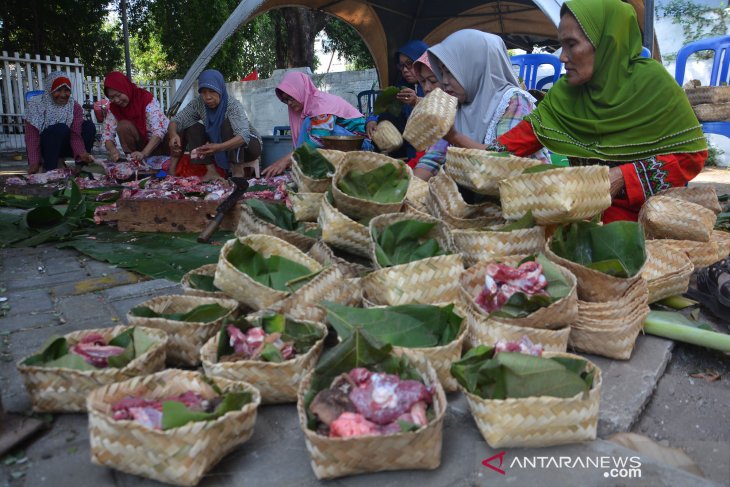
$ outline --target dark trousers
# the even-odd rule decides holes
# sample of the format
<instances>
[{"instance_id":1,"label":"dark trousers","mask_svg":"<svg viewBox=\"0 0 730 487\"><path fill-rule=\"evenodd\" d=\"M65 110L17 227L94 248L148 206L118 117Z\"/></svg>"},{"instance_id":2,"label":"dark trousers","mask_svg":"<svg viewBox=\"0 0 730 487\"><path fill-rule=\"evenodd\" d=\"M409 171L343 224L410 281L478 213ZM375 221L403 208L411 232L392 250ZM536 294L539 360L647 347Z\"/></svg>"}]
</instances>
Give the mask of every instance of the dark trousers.
<instances>
[{"instance_id":1,"label":"dark trousers","mask_svg":"<svg viewBox=\"0 0 730 487\"><path fill-rule=\"evenodd\" d=\"M40 134L40 145L43 162L43 167L46 171L57 169L59 159L65 157L72 157L73 153L70 144L71 131L70 127L63 123L59 123L48 127ZM86 120L82 122L81 131L81 136L83 140L86 152L90 152L93 146L94 139L96 132L96 128L92 121Z\"/></svg>"},{"instance_id":2,"label":"dark trousers","mask_svg":"<svg viewBox=\"0 0 730 487\"><path fill-rule=\"evenodd\" d=\"M255 137L251 137L248 144L232 150L226 151L227 159L230 164L255 161L261 154L261 145ZM189 150L202 146L210 141L203 124L195 123L180 133L182 146ZM223 123L221 129L221 137L222 141L227 141L234 137L234 135L230 121L226 118ZM191 159L191 164L209 164L213 161L206 159Z\"/></svg>"}]
</instances>

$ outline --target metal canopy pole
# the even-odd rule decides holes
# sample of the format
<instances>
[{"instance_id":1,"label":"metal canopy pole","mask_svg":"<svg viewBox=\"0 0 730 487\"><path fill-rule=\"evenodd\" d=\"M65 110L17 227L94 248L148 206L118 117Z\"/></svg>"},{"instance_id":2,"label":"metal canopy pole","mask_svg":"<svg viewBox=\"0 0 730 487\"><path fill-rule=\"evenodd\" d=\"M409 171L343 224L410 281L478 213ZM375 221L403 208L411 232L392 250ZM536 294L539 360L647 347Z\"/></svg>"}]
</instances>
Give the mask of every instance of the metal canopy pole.
<instances>
[{"instance_id":1,"label":"metal canopy pole","mask_svg":"<svg viewBox=\"0 0 730 487\"><path fill-rule=\"evenodd\" d=\"M132 79L131 72L131 60L130 55L129 36L128 27L127 8L127 4L126 0L121 0L120 5L122 19L125 63L126 76L131 80Z\"/></svg>"},{"instance_id":2,"label":"metal canopy pole","mask_svg":"<svg viewBox=\"0 0 730 487\"><path fill-rule=\"evenodd\" d=\"M249 19L251 14L259 7L263 4L265 0L242 0L240 3L192 64L175 93L167 113L169 117L175 115L187 93L192 86L194 81L204 69L223 44L238 28L241 25Z\"/></svg>"},{"instance_id":3,"label":"metal canopy pole","mask_svg":"<svg viewBox=\"0 0 730 487\"><path fill-rule=\"evenodd\" d=\"M643 42L643 46L647 48L653 57L654 41L654 0L644 0L644 23Z\"/></svg>"}]
</instances>

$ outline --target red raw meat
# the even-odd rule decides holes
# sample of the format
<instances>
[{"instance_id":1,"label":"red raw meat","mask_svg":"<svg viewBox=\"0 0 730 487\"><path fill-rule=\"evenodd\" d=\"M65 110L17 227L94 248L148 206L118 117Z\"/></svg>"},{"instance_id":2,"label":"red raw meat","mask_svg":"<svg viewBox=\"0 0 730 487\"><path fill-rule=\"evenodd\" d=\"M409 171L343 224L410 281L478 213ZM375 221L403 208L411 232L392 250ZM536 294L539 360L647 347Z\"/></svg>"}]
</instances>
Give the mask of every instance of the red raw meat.
<instances>
[{"instance_id":1,"label":"red raw meat","mask_svg":"<svg viewBox=\"0 0 730 487\"><path fill-rule=\"evenodd\" d=\"M547 280L543 274L542 267L537 261L527 261L516 268L505 264L495 263L490 263L487 267L484 287L476 299L477 304L485 310L490 313L499 309L516 293L523 293L529 297L539 295L547 296Z\"/></svg>"},{"instance_id":2,"label":"red raw meat","mask_svg":"<svg viewBox=\"0 0 730 487\"><path fill-rule=\"evenodd\" d=\"M431 393L421 382L414 380L402 380L396 375L381 373L373 373L363 368L355 368L349 374L356 386L348 395L359 413L367 419L379 425L386 425L395 421L402 415L410 411L413 405L419 401L423 401L428 404L432 399Z\"/></svg>"},{"instance_id":3,"label":"red raw meat","mask_svg":"<svg viewBox=\"0 0 730 487\"><path fill-rule=\"evenodd\" d=\"M108 357L121 355L126 349L116 346L108 346L103 336L97 333L92 333L87 335L80 341L71 347L71 352L84 358L86 362L96 367L101 368L108 367Z\"/></svg>"}]
</instances>

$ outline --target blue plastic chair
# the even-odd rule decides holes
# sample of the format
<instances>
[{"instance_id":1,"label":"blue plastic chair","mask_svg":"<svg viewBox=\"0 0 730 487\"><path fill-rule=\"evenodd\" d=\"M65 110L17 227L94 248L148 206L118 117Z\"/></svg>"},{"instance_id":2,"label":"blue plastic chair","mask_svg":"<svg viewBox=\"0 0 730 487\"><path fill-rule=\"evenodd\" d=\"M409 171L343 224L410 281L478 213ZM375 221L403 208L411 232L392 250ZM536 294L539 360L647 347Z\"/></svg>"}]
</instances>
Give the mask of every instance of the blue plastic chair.
<instances>
[{"instance_id":1,"label":"blue plastic chair","mask_svg":"<svg viewBox=\"0 0 730 487\"><path fill-rule=\"evenodd\" d=\"M373 113L374 109L374 103L376 98L380 92L379 90L374 90L366 90L358 93L357 97L358 103L358 109L365 117L369 117Z\"/></svg>"},{"instance_id":2,"label":"blue plastic chair","mask_svg":"<svg viewBox=\"0 0 730 487\"><path fill-rule=\"evenodd\" d=\"M641 56L642 57L646 58L650 58L652 57L651 52L647 47L642 47Z\"/></svg>"},{"instance_id":3,"label":"blue plastic chair","mask_svg":"<svg viewBox=\"0 0 730 487\"><path fill-rule=\"evenodd\" d=\"M681 85L683 84L687 60L690 55L696 52L710 50L714 51L714 55L709 86L717 86L729 83L728 73L730 62L730 36L722 36L695 41L684 46L678 51L677 56L675 75L675 80ZM730 138L730 122L704 122L700 124L704 133L717 134Z\"/></svg>"},{"instance_id":4,"label":"blue plastic chair","mask_svg":"<svg viewBox=\"0 0 730 487\"><path fill-rule=\"evenodd\" d=\"M285 135L289 135L291 134L291 130L290 126L275 126L273 129L273 135L275 136L280 135L278 136Z\"/></svg>"},{"instance_id":5,"label":"blue plastic chair","mask_svg":"<svg viewBox=\"0 0 730 487\"><path fill-rule=\"evenodd\" d=\"M26 103L30 101L29 100L35 96L42 95L44 92L44 90L36 90L32 91L26 92L24 96Z\"/></svg>"},{"instance_id":6,"label":"blue plastic chair","mask_svg":"<svg viewBox=\"0 0 730 487\"><path fill-rule=\"evenodd\" d=\"M562 64L557 56L550 54L524 54L510 57L512 65L519 66L519 76L523 81L528 89L540 89L546 84L550 82L554 83L557 82L561 74ZM554 72L553 77L546 77L538 81L537 77L538 75L537 71L540 66L545 64L553 66Z\"/></svg>"}]
</instances>

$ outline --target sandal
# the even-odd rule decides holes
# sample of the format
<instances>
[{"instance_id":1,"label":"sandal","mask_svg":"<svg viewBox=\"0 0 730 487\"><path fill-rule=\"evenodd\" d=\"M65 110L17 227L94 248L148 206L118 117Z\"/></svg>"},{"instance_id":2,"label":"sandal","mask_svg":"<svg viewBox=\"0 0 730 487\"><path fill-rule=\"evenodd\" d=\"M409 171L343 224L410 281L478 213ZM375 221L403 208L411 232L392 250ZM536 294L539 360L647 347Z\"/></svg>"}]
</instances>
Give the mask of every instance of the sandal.
<instances>
[{"instance_id":1,"label":"sandal","mask_svg":"<svg viewBox=\"0 0 730 487\"><path fill-rule=\"evenodd\" d=\"M727 320L730 315L730 259L724 259L709 266L699 269L696 273L697 288L690 287L687 292L687 296L698 301L713 314L720 319Z\"/></svg>"}]
</instances>

